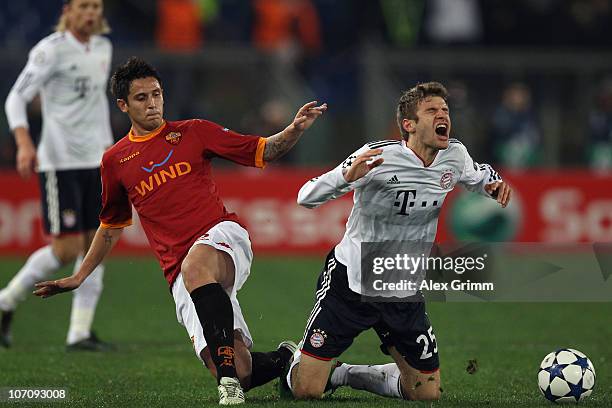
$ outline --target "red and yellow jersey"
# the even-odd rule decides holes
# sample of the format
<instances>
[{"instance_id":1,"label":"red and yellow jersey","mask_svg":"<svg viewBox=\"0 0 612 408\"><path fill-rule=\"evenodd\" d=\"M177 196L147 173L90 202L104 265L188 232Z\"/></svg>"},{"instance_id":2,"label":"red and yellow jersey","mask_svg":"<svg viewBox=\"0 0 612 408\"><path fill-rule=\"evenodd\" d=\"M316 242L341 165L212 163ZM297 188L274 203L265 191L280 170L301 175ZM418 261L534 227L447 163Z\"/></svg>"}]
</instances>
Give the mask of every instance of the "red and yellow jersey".
<instances>
[{"instance_id":1,"label":"red and yellow jersey","mask_svg":"<svg viewBox=\"0 0 612 408\"><path fill-rule=\"evenodd\" d=\"M103 190L102 197L101 226L107 228L120 228L132 224L132 205L136 210L145 233L160 263L167 281L171 285L180 271L180 265L195 240L221 221L239 222L236 215L227 211L222 202L211 174L211 158L221 157L245 166L264 167L263 157L265 138L247 135L242 135L205 120L188 120L165 123L157 130L144 137L134 137L132 131L108 150L103 156L101 168Z\"/></svg>"}]
</instances>

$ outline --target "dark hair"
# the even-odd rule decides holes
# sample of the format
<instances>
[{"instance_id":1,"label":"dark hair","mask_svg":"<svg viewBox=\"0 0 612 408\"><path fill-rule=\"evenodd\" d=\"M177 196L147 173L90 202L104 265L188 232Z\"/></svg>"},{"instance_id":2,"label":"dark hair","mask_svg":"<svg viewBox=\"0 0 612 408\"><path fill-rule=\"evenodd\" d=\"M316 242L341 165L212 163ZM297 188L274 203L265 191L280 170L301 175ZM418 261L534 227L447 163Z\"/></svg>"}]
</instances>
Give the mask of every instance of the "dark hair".
<instances>
[{"instance_id":1,"label":"dark hair","mask_svg":"<svg viewBox=\"0 0 612 408\"><path fill-rule=\"evenodd\" d=\"M143 78L153 77L161 84L161 79L156 69L141 58L133 56L128 59L128 61L116 69L110 80L110 86L112 95L117 99L122 99L127 101L132 81Z\"/></svg>"},{"instance_id":2,"label":"dark hair","mask_svg":"<svg viewBox=\"0 0 612 408\"><path fill-rule=\"evenodd\" d=\"M405 119L414 120L418 120L416 113L417 112L418 104L427 98L433 96L437 96L443 98L446 102L448 97L448 92L442 84L438 82L428 82L426 83L419 83L414 87L404 92L400 98L398 103L396 116L398 125L403 139L407 140L409 136L408 132L402 127L402 121Z\"/></svg>"}]
</instances>

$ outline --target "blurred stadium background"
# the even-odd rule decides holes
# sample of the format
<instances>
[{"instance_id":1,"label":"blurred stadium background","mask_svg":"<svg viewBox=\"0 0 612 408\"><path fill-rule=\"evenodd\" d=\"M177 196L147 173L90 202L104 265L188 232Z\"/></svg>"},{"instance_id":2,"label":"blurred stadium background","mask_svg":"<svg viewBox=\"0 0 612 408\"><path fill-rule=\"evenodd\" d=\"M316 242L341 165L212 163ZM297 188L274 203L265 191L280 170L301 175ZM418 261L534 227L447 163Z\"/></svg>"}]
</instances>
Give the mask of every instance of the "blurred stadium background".
<instances>
[{"instance_id":1,"label":"blurred stadium background","mask_svg":"<svg viewBox=\"0 0 612 408\"><path fill-rule=\"evenodd\" d=\"M216 175L228 208L237 212L249 227L257 260L242 302L256 340L267 346L286 336L300 337L322 255L338 241L351 205L349 196L311 212L295 206L295 196L303 181L335 165L367 141L399 137L394 112L400 92L421 81L437 80L449 87L453 135L463 142L476 160L495 165L516 190L515 201L508 212L475 197L458 194L449 197L439 228L440 241L479 240L559 243L612 242L612 0L105 0L105 13L113 31L114 67L132 55L142 56L158 67L164 81L167 120L203 117L241 132L266 135L282 129L303 102L314 99L329 103L329 111L284 159L261 172L218 161ZM605 339L612 335L609 323L610 303L594 305L494 305L482 312L481 306L435 304L431 313L441 344L442 362L447 361L450 401L505 402L507 396L495 385L513 375L511 406L536 403L538 396L520 394L524 389L535 390L535 374L540 358L556 347L572 345L590 355L597 369L612 358ZM206 382L189 351L190 345L174 318L159 269L137 224L126 231L106 274L107 290L102 297L98 320L106 338L120 344L122 359L159 353L158 359L177 379L197 373ZM167 403L163 389L158 396L144 392L126 400L122 392L132 378L117 369L126 385L108 383L109 393L99 392L75 358L62 365L64 377L55 377L53 354L47 360L38 352L44 334L44 352L60 352L69 309L69 297L50 301L42 314L36 300L28 301L15 329L15 354L0 354L0 384L29 385L77 383L76 399L82 403ZM42 245L36 180L21 181L14 170L15 146L2 110L0 114L0 285L5 285L28 253ZM4 99L26 61L29 49L52 30L61 10L62 0L0 1L0 96ZM497 372L493 363L483 368L491 380L475 385L460 366L475 355L512 367L505 374ZM366 336L349 356L355 360L380 361L375 338ZM111 105L112 123L116 141L129 131L127 118ZM597 403L610 407L610 375L603 371ZM120 359L112 356L108 368L92 357L84 357L85 364L93 364L111 377ZM191 386L174 397L180 406L199 392L213 393ZM29 111L34 136L40 128L40 108L35 101ZM510 334L500 321L504 315L518 318L517 327ZM508 358L495 354L488 339L475 335L490 330L492 339ZM277 311L293 301L291 316L279 316ZM138 371L136 384L147 384L148 376ZM10 376L2 382L3 360ZM558 330L571 318L573 328ZM41 357L50 367L37 368ZM278 296L268 296L271 285ZM457 324L468 316L465 327Z\"/></svg>"}]
</instances>

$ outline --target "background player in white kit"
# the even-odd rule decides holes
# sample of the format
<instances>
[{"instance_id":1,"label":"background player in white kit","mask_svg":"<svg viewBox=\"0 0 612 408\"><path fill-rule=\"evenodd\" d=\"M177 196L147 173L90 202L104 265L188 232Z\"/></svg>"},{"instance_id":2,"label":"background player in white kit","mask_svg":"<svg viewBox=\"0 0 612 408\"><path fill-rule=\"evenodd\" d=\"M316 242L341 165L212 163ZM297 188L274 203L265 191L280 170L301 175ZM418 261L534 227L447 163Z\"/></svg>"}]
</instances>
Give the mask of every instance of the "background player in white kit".
<instances>
[{"instance_id":1,"label":"background player in white kit","mask_svg":"<svg viewBox=\"0 0 612 408\"><path fill-rule=\"evenodd\" d=\"M446 101L448 92L440 83L432 82L418 85L403 94L398 104L397 119L403 140L368 143L333 170L306 183L298 193L298 204L313 208L355 189L353 206L342 241L330 252L318 282L315 305L309 318L300 349L295 354L284 385L299 399L321 398L328 381L333 359L347 349L358 334L373 327L382 341L381 349L392 356L396 363L374 366L339 364L333 372L328 387L350 386L386 396L414 400L434 400L440 398L440 378L437 343L420 293L405 293L412 300L401 302L363 302L361 296L364 292L361 285L361 243L368 242L404 241L434 243L440 209L446 195L458 182L473 191L495 198L504 208L510 200L511 189L490 166L476 164L459 141L450 138L451 122Z\"/></svg>"},{"instance_id":2,"label":"background player in white kit","mask_svg":"<svg viewBox=\"0 0 612 408\"><path fill-rule=\"evenodd\" d=\"M99 35L110 31L104 17L102 0L65 0L61 16L55 32L43 39L31 50L27 64L8 95L5 106L8 122L17 142L17 169L22 177L28 178L35 169L39 175L44 225L52 243L31 254L23 267L0 293L0 309L2 316L0 331L0 345L9 347L11 343L11 321L17 305L33 287L34 283L45 279L62 266L76 260L75 269L79 268L82 256L87 250L99 225L98 216L101 204L101 188L99 166L104 150L113 143L106 90L112 56L112 45L108 39ZM69 332L67 338L67 350L104 350L111 346L99 340L91 330L96 306L102 290L103 266L99 267L74 294ZM37 151L29 134L26 105L40 93L44 123Z\"/></svg>"}]
</instances>

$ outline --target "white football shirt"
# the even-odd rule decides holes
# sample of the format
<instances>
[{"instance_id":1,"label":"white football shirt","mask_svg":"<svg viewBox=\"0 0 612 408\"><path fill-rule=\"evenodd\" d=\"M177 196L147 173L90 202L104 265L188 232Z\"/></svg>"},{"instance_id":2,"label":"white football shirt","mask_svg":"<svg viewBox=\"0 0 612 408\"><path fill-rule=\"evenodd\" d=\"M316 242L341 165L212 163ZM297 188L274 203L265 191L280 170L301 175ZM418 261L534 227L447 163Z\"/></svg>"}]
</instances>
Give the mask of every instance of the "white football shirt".
<instances>
[{"instance_id":1,"label":"white football shirt","mask_svg":"<svg viewBox=\"0 0 612 408\"><path fill-rule=\"evenodd\" d=\"M308 208L313 208L350 191L354 190L353 207L347 223L345 233L341 241L335 248L335 256L342 264L346 264L350 290L361 294L361 242L407 241L431 243L435 241L438 218L446 195L459 183L468 189L490 197L484 190L485 185L502 179L488 164L479 164L473 161L464 145L455 139L450 139L449 148L439 151L431 165L425 167L423 161L402 141L390 140L368 143L348 157L344 162L328 173L310 180L298 192L298 204ZM343 174L357 156L369 150L382 148L383 163L355 182L347 183Z\"/></svg>"},{"instance_id":2,"label":"white football shirt","mask_svg":"<svg viewBox=\"0 0 612 408\"><path fill-rule=\"evenodd\" d=\"M39 171L95 168L99 166L104 150L113 143L113 139L110 124L108 100L106 96L106 88L111 66L112 46L107 38L100 36L92 36L87 44L79 42L69 31L53 33L41 40L30 52L28 62L8 95L5 106L9 127L13 130L18 127L28 127L26 105L39 93L42 105L42 132L37 152Z\"/></svg>"}]
</instances>

